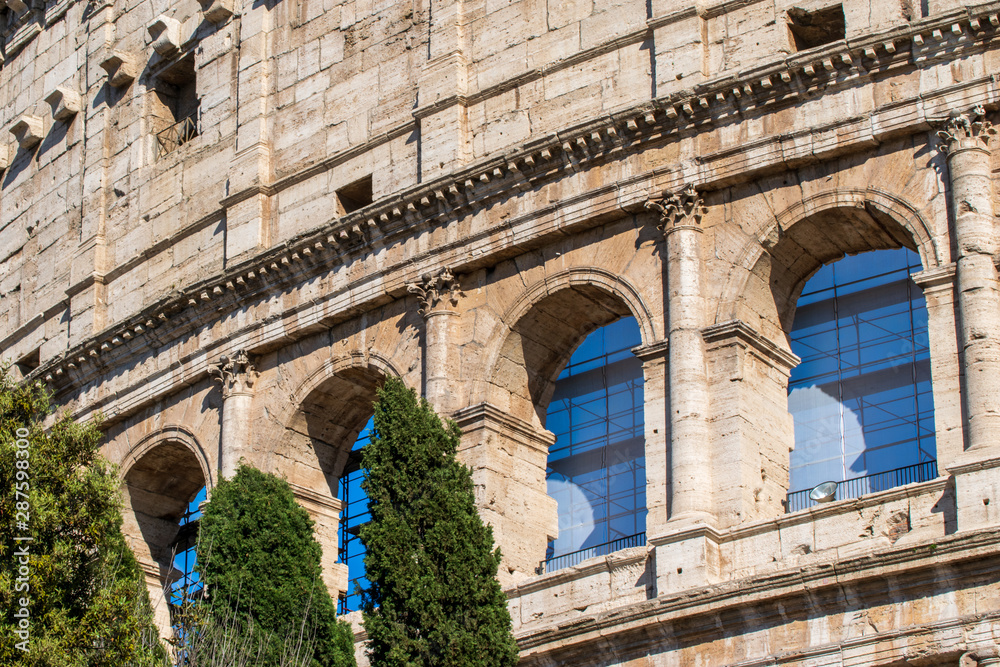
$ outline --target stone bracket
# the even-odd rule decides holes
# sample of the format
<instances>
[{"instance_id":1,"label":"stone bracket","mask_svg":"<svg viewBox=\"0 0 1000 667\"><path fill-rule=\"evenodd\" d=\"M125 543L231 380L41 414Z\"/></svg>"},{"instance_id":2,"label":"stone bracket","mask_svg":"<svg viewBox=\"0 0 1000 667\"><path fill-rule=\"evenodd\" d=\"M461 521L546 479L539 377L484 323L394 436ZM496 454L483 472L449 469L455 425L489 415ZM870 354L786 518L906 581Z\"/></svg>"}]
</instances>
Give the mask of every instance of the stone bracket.
<instances>
[{"instance_id":1,"label":"stone bracket","mask_svg":"<svg viewBox=\"0 0 1000 667\"><path fill-rule=\"evenodd\" d=\"M10 128L10 133L14 135L19 145L23 149L30 149L41 142L43 135L43 121L41 117L32 115L22 115L17 120Z\"/></svg>"},{"instance_id":2,"label":"stone bracket","mask_svg":"<svg viewBox=\"0 0 1000 667\"><path fill-rule=\"evenodd\" d=\"M45 101L49 103L52 108L52 114L55 119L61 121L68 121L81 111L82 105L82 100L79 93L67 87L60 86L46 97Z\"/></svg>"},{"instance_id":3,"label":"stone bracket","mask_svg":"<svg viewBox=\"0 0 1000 667\"><path fill-rule=\"evenodd\" d=\"M180 24L177 20L161 14L146 28L152 40L152 46L155 51L162 56L169 56L179 50L181 41L180 36Z\"/></svg>"},{"instance_id":4,"label":"stone bracket","mask_svg":"<svg viewBox=\"0 0 1000 667\"><path fill-rule=\"evenodd\" d=\"M116 50L112 50L108 56L99 65L108 73L108 82L112 87L117 88L125 87L135 80L136 76L136 69L135 58L130 54Z\"/></svg>"},{"instance_id":5,"label":"stone bracket","mask_svg":"<svg viewBox=\"0 0 1000 667\"><path fill-rule=\"evenodd\" d=\"M234 14L233 4L233 0L199 0L202 7L203 14L206 19L215 24L221 24Z\"/></svg>"}]
</instances>

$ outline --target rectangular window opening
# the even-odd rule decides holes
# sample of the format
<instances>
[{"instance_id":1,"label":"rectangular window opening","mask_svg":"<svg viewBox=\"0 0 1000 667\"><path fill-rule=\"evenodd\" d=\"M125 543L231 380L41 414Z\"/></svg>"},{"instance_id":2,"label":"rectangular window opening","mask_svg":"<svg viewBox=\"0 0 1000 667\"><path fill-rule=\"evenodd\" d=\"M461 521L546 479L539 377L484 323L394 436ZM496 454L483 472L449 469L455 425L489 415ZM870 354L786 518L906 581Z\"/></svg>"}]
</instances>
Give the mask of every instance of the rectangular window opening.
<instances>
[{"instance_id":1,"label":"rectangular window opening","mask_svg":"<svg viewBox=\"0 0 1000 667\"><path fill-rule=\"evenodd\" d=\"M152 124L157 140L159 156L166 155L188 142L199 134L199 116L200 101L197 94L196 73L193 54L188 54L162 70L156 76L151 101Z\"/></svg>"},{"instance_id":2,"label":"rectangular window opening","mask_svg":"<svg viewBox=\"0 0 1000 667\"><path fill-rule=\"evenodd\" d=\"M336 191L336 196L339 216L343 216L373 203L372 176L370 175L341 188Z\"/></svg>"},{"instance_id":3,"label":"rectangular window opening","mask_svg":"<svg viewBox=\"0 0 1000 667\"><path fill-rule=\"evenodd\" d=\"M805 50L844 39L846 34L846 24L842 5L838 4L833 6L811 11L797 7L790 8L787 13L789 28L797 51Z\"/></svg>"}]
</instances>

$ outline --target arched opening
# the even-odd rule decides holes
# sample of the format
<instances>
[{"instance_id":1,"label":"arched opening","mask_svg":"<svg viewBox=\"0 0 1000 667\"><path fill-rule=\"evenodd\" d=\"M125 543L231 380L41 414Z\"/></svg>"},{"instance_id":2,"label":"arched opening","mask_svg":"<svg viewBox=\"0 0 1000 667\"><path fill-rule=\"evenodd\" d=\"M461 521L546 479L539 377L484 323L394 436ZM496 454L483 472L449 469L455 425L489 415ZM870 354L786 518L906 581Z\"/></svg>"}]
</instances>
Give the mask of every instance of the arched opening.
<instances>
[{"instance_id":1,"label":"arched opening","mask_svg":"<svg viewBox=\"0 0 1000 667\"><path fill-rule=\"evenodd\" d=\"M316 536L323 550L322 562L324 577L331 595L338 600L339 613L347 613L359 609L358 589L366 586L363 567L364 550L358 535L358 529L367 519L367 500L361 487L360 448L368 442L376 391L384 377L383 371L369 366L345 366L341 368L326 368L321 379L308 388L298 410L289 423L286 446L287 457L282 460L283 470L292 481L299 500L309 512L316 524Z\"/></svg>"},{"instance_id":2,"label":"arched opening","mask_svg":"<svg viewBox=\"0 0 1000 667\"><path fill-rule=\"evenodd\" d=\"M909 276L922 268L918 254L905 248L852 255L821 267L801 289L789 337L793 352L802 360L792 371L788 386L788 406L794 422L795 448L790 455L789 512L812 505L807 492L822 482L838 481L837 500L936 477L935 435L926 304L922 292Z\"/></svg>"},{"instance_id":3,"label":"arched opening","mask_svg":"<svg viewBox=\"0 0 1000 667\"><path fill-rule=\"evenodd\" d=\"M549 543L543 570L550 571L574 565L583 560L644 543L646 507L642 364L630 350L642 343L636 318L626 317L593 332L579 345L558 377L547 412L546 426L557 438L549 450L546 474L548 494L557 501L559 535Z\"/></svg>"},{"instance_id":4,"label":"arched opening","mask_svg":"<svg viewBox=\"0 0 1000 667\"><path fill-rule=\"evenodd\" d=\"M184 585L185 571L176 566L178 556L183 567L188 563L193 573L193 553L196 529L186 527L191 525L189 507L205 489L207 482L201 461L189 447L181 442L167 440L145 451L126 472L124 478L126 507L125 518L125 532L133 538L132 545L145 574L158 626L163 637L172 636L171 604L175 589Z\"/></svg>"}]
</instances>

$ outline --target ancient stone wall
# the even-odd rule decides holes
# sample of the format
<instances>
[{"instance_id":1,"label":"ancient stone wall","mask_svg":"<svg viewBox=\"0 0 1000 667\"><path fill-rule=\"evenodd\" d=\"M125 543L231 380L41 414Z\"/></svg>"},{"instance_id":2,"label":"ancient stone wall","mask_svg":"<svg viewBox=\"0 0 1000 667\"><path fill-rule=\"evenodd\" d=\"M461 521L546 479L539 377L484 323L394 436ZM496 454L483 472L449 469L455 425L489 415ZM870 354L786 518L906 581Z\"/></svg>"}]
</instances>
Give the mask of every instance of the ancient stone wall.
<instances>
[{"instance_id":1,"label":"ancient stone wall","mask_svg":"<svg viewBox=\"0 0 1000 667\"><path fill-rule=\"evenodd\" d=\"M338 562L341 476L382 377L397 375L463 428L461 459L472 467L479 508L505 554L501 571L525 665L920 665L995 664L1000 612L997 594L1000 334L995 194L999 3L845 1L680 3L622 1L327 0L54 2L9 0L1 13L0 120L11 132L0 146L0 348L21 374L47 382L60 404L80 418L106 415L106 457L121 465L129 537L147 575L165 634L170 620L159 592L174 576L169 549L189 496L232 472L241 459L286 477L316 522L327 585L335 595L347 591L347 569ZM916 251L923 269L912 277L927 298L938 478L791 513L784 508L795 437L787 399L789 373L799 362L788 341L801 288L817 269L848 254L902 247ZM637 319L645 392L646 542L556 572L536 573L558 526L556 502L546 492L547 411L559 373L587 334L622 317Z\"/></svg>"}]
</instances>

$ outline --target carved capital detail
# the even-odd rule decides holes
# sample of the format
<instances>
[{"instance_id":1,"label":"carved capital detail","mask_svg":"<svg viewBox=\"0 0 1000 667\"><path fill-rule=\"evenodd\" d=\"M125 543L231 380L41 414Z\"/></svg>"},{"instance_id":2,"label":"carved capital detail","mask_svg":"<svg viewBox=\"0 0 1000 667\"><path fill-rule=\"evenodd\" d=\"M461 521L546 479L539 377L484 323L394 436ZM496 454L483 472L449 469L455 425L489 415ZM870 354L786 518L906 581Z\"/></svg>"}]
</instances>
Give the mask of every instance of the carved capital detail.
<instances>
[{"instance_id":1,"label":"carved capital detail","mask_svg":"<svg viewBox=\"0 0 1000 667\"><path fill-rule=\"evenodd\" d=\"M962 143L972 143L977 144L981 142L984 147L988 145L991 136L996 134L996 130L990 121L985 119L985 109L981 106L976 106L966 112L953 111L945 123L943 129L938 131L937 135L943 140L942 151L947 152L957 149Z\"/></svg>"},{"instance_id":2,"label":"carved capital detail","mask_svg":"<svg viewBox=\"0 0 1000 667\"><path fill-rule=\"evenodd\" d=\"M680 226L699 225L702 217L707 211L702 195L695 188L691 183L672 193L665 191L661 198L648 200L644 205L648 209L659 212L660 222L657 227L666 234L672 229Z\"/></svg>"},{"instance_id":3,"label":"carved capital detail","mask_svg":"<svg viewBox=\"0 0 1000 667\"><path fill-rule=\"evenodd\" d=\"M421 306L418 312L425 318L434 311L456 306L458 302L458 297L462 295L458 278L448 268L444 268L436 276L429 273L422 275L419 283L408 283L407 288L410 293L417 295Z\"/></svg>"},{"instance_id":4,"label":"carved capital detail","mask_svg":"<svg viewBox=\"0 0 1000 667\"><path fill-rule=\"evenodd\" d=\"M210 374L221 384L224 399L236 393L247 393L251 391L259 374L246 351L240 350L231 357L223 355L218 362L209 369Z\"/></svg>"}]
</instances>

